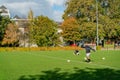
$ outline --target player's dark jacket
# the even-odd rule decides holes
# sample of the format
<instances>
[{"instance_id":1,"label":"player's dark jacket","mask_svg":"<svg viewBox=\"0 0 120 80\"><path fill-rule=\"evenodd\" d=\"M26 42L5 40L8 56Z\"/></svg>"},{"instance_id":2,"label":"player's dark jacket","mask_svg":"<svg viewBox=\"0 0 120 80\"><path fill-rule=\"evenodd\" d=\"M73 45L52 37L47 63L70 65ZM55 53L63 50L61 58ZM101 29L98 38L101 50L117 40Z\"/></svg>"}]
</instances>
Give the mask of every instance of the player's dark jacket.
<instances>
[{"instance_id":1,"label":"player's dark jacket","mask_svg":"<svg viewBox=\"0 0 120 80\"><path fill-rule=\"evenodd\" d=\"M86 52L86 53L90 53L91 50L96 51L89 46L87 44L86 46L82 46L82 48L85 48Z\"/></svg>"}]
</instances>

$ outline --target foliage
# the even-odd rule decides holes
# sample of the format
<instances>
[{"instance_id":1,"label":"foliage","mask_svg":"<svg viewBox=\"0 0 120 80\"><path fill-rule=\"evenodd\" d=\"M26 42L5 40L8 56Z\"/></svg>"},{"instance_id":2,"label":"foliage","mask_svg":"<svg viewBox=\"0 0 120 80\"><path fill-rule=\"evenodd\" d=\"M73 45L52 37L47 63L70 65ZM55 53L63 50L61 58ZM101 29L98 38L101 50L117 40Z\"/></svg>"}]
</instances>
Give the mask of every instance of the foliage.
<instances>
[{"instance_id":1,"label":"foliage","mask_svg":"<svg viewBox=\"0 0 120 80\"><path fill-rule=\"evenodd\" d=\"M28 14L28 19L33 19L34 15L32 10L31 8Z\"/></svg>"},{"instance_id":2,"label":"foliage","mask_svg":"<svg viewBox=\"0 0 120 80\"><path fill-rule=\"evenodd\" d=\"M120 19L120 0L107 0L109 1L109 5L110 5L107 11L109 12L107 13L110 18L113 19Z\"/></svg>"},{"instance_id":3,"label":"foliage","mask_svg":"<svg viewBox=\"0 0 120 80\"><path fill-rule=\"evenodd\" d=\"M64 20L65 19L70 16L67 15L73 15L71 16L77 17L77 12L80 11L79 14L82 14L80 16L83 18L87 18L92 17L90 18L95 18L95 7L94 2L95 4L94 0L68 0L66 3L66 7L67 7L63 16Z\"/></svg>"},{"instance_id":4,"label":"foliage","mask_svg":"<svg viewBox=\"0 0 120 80\"><path fill-rule=\"evenodd\" d=\"M117 30L116 34L117 32L117 37L120 41L120 25L118 25L120 24L116 25L116 32Z\"/></svg>"},{"instance_id":5,"label":"foliage","mask_svg":"<svg viewBox=\"0 0 120 80\"><path fill-rule=\"evenodd\" d=\"M35 43L39 46L48 46L55 45L59 42L58 39L57 28L57 24L53 21L51 20L47 17L41 16L36 17L34 20L33 20L31 24L32 24L30 27L30 36L32 43Z\"/></svg>"},{"instance_id":6,"label":"foliage","mask_svg":"<svg viewBox=\"0 0 120 80\"><path fill-rule=\"evenodd\" d=\"M0 16L0 46L4 37L5 32L7 25L7 24L11 22L9 18Z\"/></svg>"},{"instance_id":7,"label":"foliage","mask_svg":"<svg viewBox=\"0 0 120 80\"><path fill-rule=\"evenodd\" d=\"M9 23L6 28L3 40L2 41L2 45L5 46L5 45L8 46L17 46L18 44L18 35L17 30L18 32L18 27L13 23Z\"/></svg>"},{"instance_id":8,"label":"foliage","mask_svg":"<svg viewBox=\"0 0 120 80\"><path fill-rule=\"evenodd\" d=\"M119 18L120 20L120 4L119 6L120 0L69 0L66 2L66 6L65 13L63 15L63 19L65 20L70 16L72 16L76 18L79 23L80 26L83 30L83 26L84 24L84 29L88 31L88 33L92 33L91 32L90 30L87 30L88 26L93 26L93 27L95 31L96 17L97 13L98 15L98 24L99 32L98 34L99 38L106 38L110 39L113 38L115 39L119 37L119 33L120 33L119 29L120 25L119 22L120 24ZM82 37L86 38L86 36L91 38L91 39L95 38L95 34L94 32L91 36L88 34L86 34ZM98 12L96 12L97 8L98 6ZM82 31L83 33L81 34L84 34L84 31Z\"/></svg>"},{"instance_id":9,"label":"foliage","mask_svg":"<svg viewBox=\"0 0 120 80\"><path fill-rule=\"evenodd\" d=\"M73 50L77 49L80 50L84 50L82 48L78 47L74 47L68 46L64 47L60 47L56 46L58 47L0 47L0 51L52 51L65 50Z\"/></svg>"},{"instance_id":10,"label":"foliage","mask_svg":"<svg viewBox=\"0 0 120 80\"><path fill-rule=\"evenodd\" d=\"M71 17L67 19L62 23L61 27L63 31L62 34L62 36L65 42L71 41L75 42L73 41L79 41L81 39L80 28L78 22L72 17Z\"/></svg>"},{"instance_id":11,"label":"foliage","mask_svg":"<svg viewBox=\"0 0 120 80\"><path fill-rule=\"evenodd\" d=\"M81 28L80 32L81 30L80 34L82 35L82 38L87 38L85 39L91 40L92 39L93 41L96 35L96 24L91 22L85 23L85 22L79 26L81 27L80 30Z\"/></svg>"},{"instance_id":12,"label":"foliage","mask_svg":"<svg viewBox=\"0 0 120 80\"><path fill-rule=\"evenodd\" d=\"M102 25L104 29L103 29L105 32L105 37L108 38L117 38L118 34L117 33L117 27L119 27L117 23L112 19L108 18L110 17L105 16L101 16L100 19L99 23L102 24Z\"/></svg>"}]
</instances>

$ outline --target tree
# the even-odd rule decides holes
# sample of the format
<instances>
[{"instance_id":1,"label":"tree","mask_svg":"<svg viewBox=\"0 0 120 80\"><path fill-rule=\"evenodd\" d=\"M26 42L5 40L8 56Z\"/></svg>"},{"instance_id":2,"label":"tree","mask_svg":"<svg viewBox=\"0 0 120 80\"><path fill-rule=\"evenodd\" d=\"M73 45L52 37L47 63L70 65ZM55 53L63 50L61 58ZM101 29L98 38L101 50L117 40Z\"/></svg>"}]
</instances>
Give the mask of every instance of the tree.
<instances>
[{"instance_id":1,"label":"tree","mask_svg":"<svg viewBox=\"0 0 120 80\"><path fill-rule=\"evenodd\" d=\"M63 22L61 27L63 31L62 34L62 36L65 42L69 42L72 41L73 42L81 40L80 28L78 23L75 18L71 17L67 19Z\"/></svg>"},{"instance_id":2,"label":"tree","mask_svg":"<svg viewBox=\"0 0 120 80\"><path fill-rule=\"evenodd\" d=\"M104 37L108 39L111 38L117 38L118 34L117 35L117 30L118 24L112 19L111 19L107 16L101 16L100 19L99 23L103 26L103 28L105 35Z\"/></svg>"},{"instance_id":3,"label":"tree","mask_svg":"<svg viewBox=\"0 0 120 80\"><path fill-rule=\"evenodd\" d=\"M108 0L109 6L107 10L107 12L108 16L112 19L120 19L120 0Z\"/></svg>"},{"instance_id":4,"label":"tree","mask_svg":"<svg viewBox=\"0 0 120 80\"><path fill-rule=\"evenodd\" d=\"M30 11L28 13L28 19L29 19L33 20L34 16L32 9L30 9Z\"/></svg>"},{"instance_id":5,"label":"tree","mask_svg":"<svg viewBox=\"0 0 120 80\"><path fill-rule=\"evenodd\" d=\"M120 25L117 25L116 32L117 30L117 39L119 39L120 41Z\"/></svg>"},{"instance_id":6,"label":"tree","mask_svg":"<svg viewBox=\"0 0 120 80\"><path fill-rule=\"evenodd\" d=\"M19 41L18 36L17 30L18 32L18 27L14 24L13 23L9 23L7 26L6 30L5 31L4 37L2 41L2 45L5 46L10 46L8 47L13 46L17 46L18 44L18 39Z\"/></svg>"},{"instance_id":7,"label":"tree","mask_svg":"<svg viewBox=\"0 0 120 80\"><path fill-rule=\"evenodd\" d=\"M32 22L34 18L34 14L31 8L30 11L28 13L28 27L26 27L27 33L25 34L27 34L29 46L30 46L32 41L30 37L31 37L31 35L30 31L31 33L30 28L31 27L33 22Z\"/></svg>"},{"instance_id":8,"label":"tree","mask_svg":"<svg viewBox=\"0 0 120 80\"><path fill-rule=\"evenodd\" d=\"M11 22L9 18L5 17L4 17L0 15L0 46L4 37L5 32L7 25Z\"/></svg>"},{"instance_id":9,"label":"tree","mask_svg":"<svg viewBox=\"0 0 120 80\"><path fill-rule=\"evenodd\" d=\"M55 44L56 46L58 38L57 29L57 24L53 21L51 20L47 17L41 16L39 16L34 19L33 20L31 24L32 24L30 27L30 36L32 43L35 43L39 46L50 46Z\"/></svg>"},{"instance_id":10,"label":"tree","mask_svg":"<svg viewBox=\"0 0 120 80\"><path fill-rule=\"evenodd\" d=\"M93 0L68 0L66 3L66 7L67 7L64 14L63 15L63 19L65 19L69 17L69 15L71 15L77 18L82 18L83 20L86 19L86 20L90 18L93 18L94 20L95 16L95 1Z\"/></svg>"},{"instance_id":11,"label":"tree","mask_svg":"<svg viewBox=\"0 0 120 80\"><path fill-rule=\"evenodd\" d=\"M78 21L81 28L79 29L83 29L83 26L86 30L88 26L94 27L95 30L96 18L96 14L98 14L98 24L99 32L98 34L99 38L106 38L106 37L110 39L111 38L115 37L117 38L119 32L118 31L120 30L115 29L119 26L120 28L120 25L118 25L120 22L115 20L120 19L120 5L119 7L120 0L72 0L68 0L66 3L66 8L63 15L63 19L65 20L70 16L71 16L75 17L77 21ZM96 13L96 1L97 1L98 5L97 8L98 6L98 13ZM83 35L91 38L93 38L93 35L89 36L91 35L87 34ZM89 34L90 33L89 30L87 30ZM94 37L96 36L95 34ZM84 34L83 32L82 34Z\"/></svg>"},{"instance_id":12,"label":"tree","mask_svg":"<svg viewBox=\"0 0 120 80\"><path fill-rule=\"evenodd\" d=\"M116 24L115 27L116 25L116 32L117 34L116 39L119 39L120 41L120 19L119 18L114 20ZM118 24L117 25L117 23L118 23Z\"/></svg>"}]
</instances>

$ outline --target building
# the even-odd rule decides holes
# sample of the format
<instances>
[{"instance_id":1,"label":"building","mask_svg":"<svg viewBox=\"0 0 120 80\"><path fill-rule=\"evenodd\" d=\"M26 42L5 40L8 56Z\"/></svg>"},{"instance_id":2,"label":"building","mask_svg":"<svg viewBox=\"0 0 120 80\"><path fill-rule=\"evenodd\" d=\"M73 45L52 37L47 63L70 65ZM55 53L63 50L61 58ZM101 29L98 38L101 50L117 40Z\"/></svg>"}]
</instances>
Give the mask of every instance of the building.
<instances>
[{"instance_id":1,"label":"building","mask_svg":"<svg viewBox=\"0 0 120 80\"><path fill-rule=\"evenodd\" d=\"M0 7L0 15L5 17L9 17L10 19L10 13L8 9L3 5L1 6Z\"/></svg>"},{"instance_id":2,"label":"building","mask_svg":"<svg viewBox=\"0 0 120 80\"><path fill-rule=\"evenodd\" d=\"M20 17L17 15L15 15L11 20L15 22L15 23L18 27L18 32L19 36L18 34L19 38L19 46L22 47L29 47L30 46L29 41L29 19L24 19Z\"/></svg>"}]
</instances>

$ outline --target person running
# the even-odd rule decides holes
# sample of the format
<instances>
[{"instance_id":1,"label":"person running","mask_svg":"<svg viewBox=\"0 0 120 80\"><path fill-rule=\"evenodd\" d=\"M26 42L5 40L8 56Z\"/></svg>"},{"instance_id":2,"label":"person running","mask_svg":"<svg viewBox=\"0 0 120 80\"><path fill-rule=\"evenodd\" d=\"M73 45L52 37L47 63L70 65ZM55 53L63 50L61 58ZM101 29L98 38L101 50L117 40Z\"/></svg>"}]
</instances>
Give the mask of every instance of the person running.
<instances>
[{"instance_id":1,"label":"person running","mask_svg":"<svg viewBox=\"0 0 120 80\"><path fill-rule=\"evenodd\" d=\"M95 52L95 49L94 49L87 45L84 46L81 47L84 48L85 48L86 54L86 62L90 62L91 61L90 56L91 52L90 54L91 50Z\"/></svg>"},{"instance_id":2,"label":"person running","mask_svg":"<svg viewBox=\"0 0 120 80\"><path fill-rule=\"evenodd\" d=\"M74 50L74 55L79 55L79 50L77 49ZM79 46L79 43L77 43L75 47L75 48Z\"/></svg>"}]
</instances>

